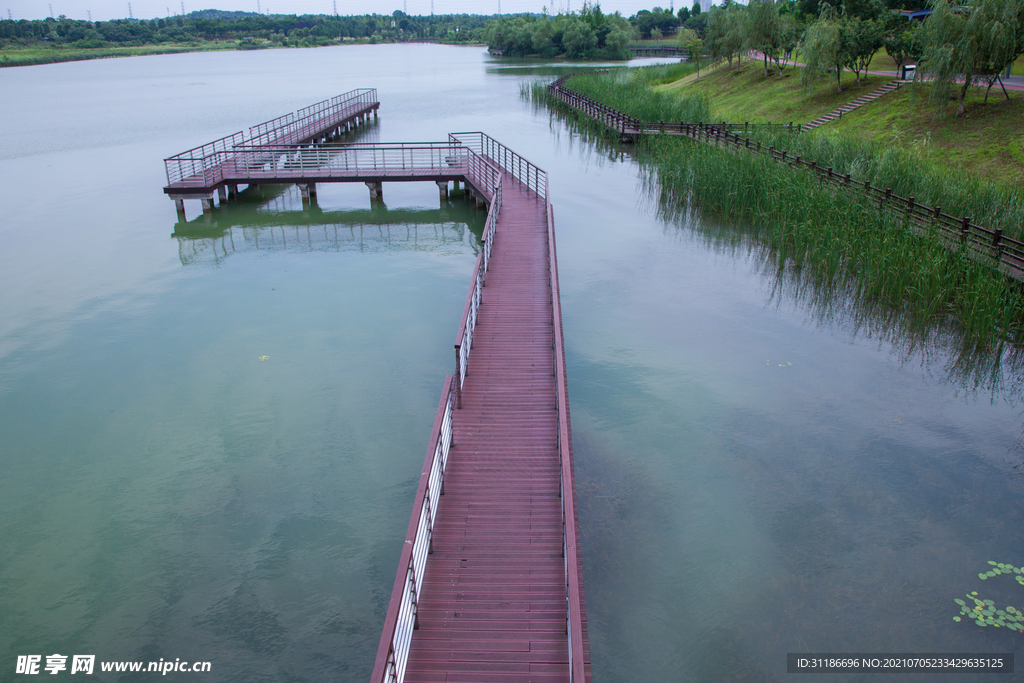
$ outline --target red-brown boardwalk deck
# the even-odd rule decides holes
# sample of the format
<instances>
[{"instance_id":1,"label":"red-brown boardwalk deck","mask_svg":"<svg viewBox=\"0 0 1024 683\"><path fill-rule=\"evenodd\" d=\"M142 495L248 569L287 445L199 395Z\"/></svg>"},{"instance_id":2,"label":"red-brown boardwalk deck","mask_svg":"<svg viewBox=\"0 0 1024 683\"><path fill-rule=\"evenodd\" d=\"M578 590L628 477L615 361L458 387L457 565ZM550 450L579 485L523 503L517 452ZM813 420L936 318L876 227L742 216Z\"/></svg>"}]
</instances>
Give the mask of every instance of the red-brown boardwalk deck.
<instances>
[{"instance_id":1,"label":"red-brown boardwalk deck","mask_svg":"<svg viewBox=\"0 0 1024 683\"><path fill-rule=\"evenodd\" d=\"M418 629L414 631L405 678L407 682L464 681L468 683L569 681L558 447L558 420L555 404L554 354L546 202L505 172L503 179L503 196L460 409L454 412L454 445L451 452L418 609ZM590 680L590 656L580 578L586 676ZM570 560L582 567L578 550Z\"/></svg>"}]
</instances>

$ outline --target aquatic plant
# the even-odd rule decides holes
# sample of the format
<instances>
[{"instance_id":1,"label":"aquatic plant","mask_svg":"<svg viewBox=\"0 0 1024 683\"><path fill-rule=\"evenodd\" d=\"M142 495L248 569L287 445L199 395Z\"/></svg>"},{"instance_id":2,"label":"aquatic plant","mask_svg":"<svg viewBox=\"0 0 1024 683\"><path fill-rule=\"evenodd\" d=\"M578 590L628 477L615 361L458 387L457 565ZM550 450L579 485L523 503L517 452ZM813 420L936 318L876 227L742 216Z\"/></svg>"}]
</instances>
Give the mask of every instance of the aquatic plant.
<instances>
[{"instance_id":1,"label":"aquatic plant","mask_svg":"<svg viewBox=\"0 0 1024 683\"><path fill-rule=\"evenodd\" d=\"M708 99L704 95L680 96L655 90L651 86L659 82L661 75L650 67L634 70L618 69L605 73L582 74L571 78L572 90L604 103L622 112L645 121L697 122L711 120L711 111Z\"/></svg>"},{"instance_id":2,"label":"aquatic plant","mask_svg":"<svg viewBox=\"0 0 1024 683\"><path fill-rule=\"evenodd\" d=\"M647 189L668 222L699 213L728 217L733 225L751 226L734 232L759 252L765 270L773 270L780 287L820 308L830 318L838 307L850 312L856 328L892 340L906 358L919 350L927 355L940 352L950 374L971 389L1004 390L1008 377L1015 387L1024 355L1020 351L1020 340L1024 339L1024 288L990 264L948 247L937 234L910 232L899 218L884 214L866 200L819 184L811 174L793 172L764 157L680 139L649 135L632 147L646 177ZM529 98L546 104L588 135L604 135L609 142L619 136L554 99L539 82L529 89ZM619 81L596 75L613 91ZM702 221L686 221L701 230ZM658 98L651 98L652 106L660 106ZM633 90L624 86L619 96Z\"/></svg>"},{"instance_id":3,"label":"aquatic plant","mask_svg":"<svg viewBox=\"0 0 1024 683\"><path fill-rule=\"evenodd\" d=\"M953 620L958 623L965 617L981 627L1004 627L1024 634L1024 611L1009 605L1004 608L998 608L993 600L981 598L976 590L964 596L968 599L954 598L954 602L960 607L960 616L954 616ZM978 574L980 579L987 580L1003 574L1013 574L1019 584L1024 585L1024 576L1021 568L1009 564L987 561L991 568Z\"/></svg>"},{"instance_id":4,"label":"aquatic plant","mask_svg":"<svg viewBox=\"0 0 1024 683\"><path fill-rule=\"evenodd\" d=\"M895 194L914 198L920 204L942 207L943 212L957 216L971 216L973 222L991 229L1001 229L1005 235L1019 239L1024 238L1024 191L1020 186L991 182L953 168L940 167L925 161L921 145L905 145L867 140L853 134L820 129L808 134L795 135L770 129L757 129L748 135L751 139L815 162L822 167L830 167L840 174L848 174L860 181L869 181L874 187L891 188Z\"/></svg>"}]
</instances>

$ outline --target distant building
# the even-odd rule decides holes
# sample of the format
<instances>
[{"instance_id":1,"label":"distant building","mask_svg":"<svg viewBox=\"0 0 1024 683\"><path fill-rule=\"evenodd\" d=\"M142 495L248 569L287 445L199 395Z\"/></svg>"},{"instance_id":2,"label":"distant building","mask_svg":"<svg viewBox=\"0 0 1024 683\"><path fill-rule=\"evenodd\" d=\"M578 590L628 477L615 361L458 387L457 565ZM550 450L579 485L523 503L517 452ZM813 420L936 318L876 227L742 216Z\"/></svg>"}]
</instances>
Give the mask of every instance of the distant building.
<instances>
[{"instance_id":1,"label":"distant building","mask_svg":"<svg viewBox=\"0 0 1024 683\"><path fill-rule=\"evenodd\" d=\"M906 10L892 10L893 12L901 15L910 20L915 20L923 22L934 10L930 9L916 10L912 11Z\"/></svg>"}]
</instances>

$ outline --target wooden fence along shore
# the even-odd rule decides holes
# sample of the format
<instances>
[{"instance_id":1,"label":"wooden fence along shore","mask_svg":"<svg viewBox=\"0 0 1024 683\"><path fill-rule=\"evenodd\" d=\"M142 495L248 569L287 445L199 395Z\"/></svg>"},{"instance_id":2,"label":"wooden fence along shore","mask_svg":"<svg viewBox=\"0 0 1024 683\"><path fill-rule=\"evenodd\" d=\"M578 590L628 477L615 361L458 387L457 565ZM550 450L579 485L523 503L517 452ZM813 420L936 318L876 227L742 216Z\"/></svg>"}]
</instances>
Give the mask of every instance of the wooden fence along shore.
<instances>
[{"instance_id":1,"label":"wooden fence along shore","mask_svg":"<svg viewBox=\"0 0 1024 683\"><path fill-rule=\"evenodd\" d=\"M904 222L907 227L921 233L936 233L948 246L965 249L972 257L993 259L1004 273L1017 280L1024 281L1024 242L1005 236L1000 229L991 230L976 224L968 216L958 217L942 212L941 207L931 207L916 202L914 197L903 197L894 193L891 189L872 186L870 182L860 181L801 157L737 134L737 130L746 131L755 128L777 127L799 132L802 128L793 124L757 124L644 122L569 89L564 84L571 78L571 74L559 78L548 86L548 92L567 106L619 133L623 141L630 141L644 135L673 135L728 148L766 155L774 161L815 173L820 183L867 198L882 211Z\"/></svg>"}]
</instances>

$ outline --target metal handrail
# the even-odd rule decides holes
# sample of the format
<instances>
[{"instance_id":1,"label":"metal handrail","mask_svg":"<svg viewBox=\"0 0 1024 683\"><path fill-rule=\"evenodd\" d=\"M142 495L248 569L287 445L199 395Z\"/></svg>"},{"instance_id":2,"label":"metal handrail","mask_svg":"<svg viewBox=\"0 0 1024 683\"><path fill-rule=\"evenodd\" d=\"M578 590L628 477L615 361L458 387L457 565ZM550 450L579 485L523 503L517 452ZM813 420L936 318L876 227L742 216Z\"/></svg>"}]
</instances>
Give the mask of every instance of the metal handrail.
<instances>
[{"instance_id":1,"label":"metal handrail","mask_svg":"<svg viewBox=\"0 0 1024 683\"><path fill-rule=\"evenodd\" d=\"M550 278L552 295L552 321L554 332L555 371L556 377L556 406L558 414L558 447L560 470L560 492L562 507L564 575L566 593L567 627L569 651L569 683L583 683L585 679L585 662L582 629L582 596L580 591L578 530L577 525L575 487L571 485L574 480L571 432L562 325L552 205L547 202L547 212Z\"/></svg>"},{"instance_id":2,"label":"metal handrail","mask_svg":"<svg viewBox=\"0 0 1024 683\"><path fill-rule=\"evenodd\" d=\"M363 99L365 95L372 94L375 99L376 90L363 88L353 90L334 97L305 107L290 113L251 127L250 132L255 136L261 135L286 128L296 120L301 119L343 106L347 106Z\"/></svg>"},{"instance_id":3,"label":"metal handrail","mask_svg":"<svg viewBox=\"0 0 1024 683\"><path fill-rule=\"evenodd\" d=\"M457 405L461 408L462 388L468 368L479 307L482 302L483 293L497 222L502 200L502 177L500 172L475 154L470 159L479 159L491 172L490 176L494 183L491 187L490 201L483 239L483 246L477 260L473 278L473 285L470 289L459 327L454 348L456 364L455 372Z\"/></svg>"},{"instance_id":4,"label":"metal handrail","mask_svg":"<svg viewBox=\"0 0 1024 683\"><path fill-rule=\"evenodd\" d=\"M376 89L359 89L316 104L250 128L250 142L257 144L273 144L281 141L297 143L307 136L302 133L314 134L330 126L333 119L343 119L355 113L370 109L376 102Z\"/></svg>"},{"instance_id":5,"label":"metal handrail","mask_svg":"<svg viewBox=\"0 0 1024 683\"><path fill-rule=\"evenodd\" d=\"M413 631L416 627L418 598L421 593L427 556L432 550L432 535L440 497L444 492L444 475L453 435L452 418L455 402L455 378L449 375L445 381L416 495L414 501L413 510L399 562L399 566L371 680L390 683L403 681Z\"/></svg>"},{"instance_id":6,"label":"metal handrail","mask_svg":"<svg viewBox=\"0 0 1024 683\"><path fill-rule=\"evenodd\" d=\"M533 164L517 153L482 132L467 132L449 133L449 140L464 145L491 160L541 197L547 198L547 173Z\"/></svg>"},{"instance_id":7,"label":"metal handrail","mask_svg":"<svg viewBox=\"0 0 1024 683\"><path fill-rule=\"evenodd\" d=\"M358 111L377 107L376 89L357 89L273 120L250 128L248 135L240 131L231 135L172 156L165 159L168 186L191 180L209 178L214 165L221 163L223 154L230 153L236 146L271 143L281 136L270 139L267 135L287 129L294 133L302 121L309 130L316 128L321 130L330 126L332 117L337 123ZM321 118L320 123L309 123L317 118Z\"/></svg>"},{"instance_id":8,"label":"metal handrail","mask_svg":"<svg viewBox=\"0 0 1024 683\"><path fill-rule=\"evenodd\" d=\"M415 144L320 145L311 147L302 145L237 145L232 150L218 152L196 159L184 157L173 161L187 168L202 167L197 172L174 183L179 187L209 187L225 181L268 180L281 177L304 178L383 175L398 171L430 173L435 172L452 176L474 176L480 189L489 197L494 178L500 173L468 148L442 143Z\"/></svg>"}]
</instances>

